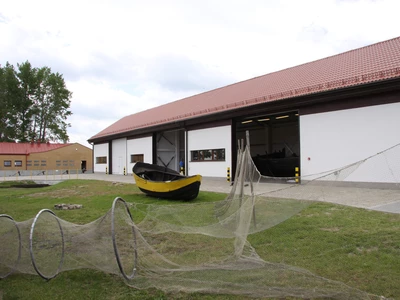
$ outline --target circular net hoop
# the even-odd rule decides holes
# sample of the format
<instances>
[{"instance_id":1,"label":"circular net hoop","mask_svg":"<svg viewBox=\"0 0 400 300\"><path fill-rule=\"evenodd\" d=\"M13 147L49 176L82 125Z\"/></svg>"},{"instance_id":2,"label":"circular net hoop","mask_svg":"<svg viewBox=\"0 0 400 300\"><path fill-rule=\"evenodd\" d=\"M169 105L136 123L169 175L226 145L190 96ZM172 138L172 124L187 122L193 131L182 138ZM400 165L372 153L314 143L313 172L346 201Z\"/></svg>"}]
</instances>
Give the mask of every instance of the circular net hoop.
<instances>
[{"instance_id":1,"label":"circular net hoop","mask_svg":"<svg viewBox=\"0 0 400 300\"><path fill-rule=\"evenodd\" d=\"M63 229L59 220L57 216L51 210L47 209L42 209L35 217L31 227L29 238L29 248L32 264L34 268L38 275L47 280L54 278L61 270L63 264L65 252L64 236ZM37 228L40 223L41 218L45 219L41 227L43 228L54 227L54 220L56 221L59 232L61 239L61 252L59 258L59 262L56 270L51 273L51 266L45 270L40 270L39 265L37 258L34 253L34 248L38 247L38 250L41 250L41 259L47 260L49 257L53 258L54 250L55 246L54 242L53 230L48 230L45 234L39 230L42 228ZM53 224L48 220L53 219ZM37 235L37 238L34 237Z\"/></svg>"},{"instance_id":2,"label":"circular net hoop","mask_svg":"<svg viewBox=\"0 0 400 300\"><path fill-rule=\"evenodd\" d=\"M21 222L16 222L8 215L0 214L0 278L5 278L15 272L38 275L47 281L57 276L60 272L79 269L94 269L108 273L119 275L126 280L134 280L138 264L137 238L137 229L134 224L128 205L122 198L116 197L111 208L106 214L94 221L83 225L75 224L58 218L53 211L46 209L41 209L34 218Z\"/></svg>"},{"instance_id":3,"label":"circular net hoop","mask_svg":"<svg viewBox=\"0 0 400 300\"><path fill-rule=\"evenodd\" d=\"M0 236L11 236L9 243L4 243L0 244L0 252L4 265L1 266L0 271L0 280L14 273L20 261L21 257L22 246L21 239L21 233L19 228L17 224L11 216L4 214L0 214ZM17 248L16 255L15 254L15 248Z\"/></svg>"},{"instance_id":4,"label":"circular net hoop","mask_svg":"<svg viewBox=\"0 0 400 300\"><path fill-rule=\"evenodd\" d=\"M111 212L111 232L114 252L117 263L122 276L127 280L132 280L135 276L137 265L137 255L136 236L135 229L133 225L133 219L128 206L126 202L122 198L118 197L113 201ZM126 272L118 249L118 245L116 235L117 235L116 230L116 221L117 223L115 211L118 205L123 205L128 216L132 224L128 225L131 229L132 234L133 238L134 247L133 252L133 260L134 260L132 273L128 274Z\"/></svg>"}]
</instances>

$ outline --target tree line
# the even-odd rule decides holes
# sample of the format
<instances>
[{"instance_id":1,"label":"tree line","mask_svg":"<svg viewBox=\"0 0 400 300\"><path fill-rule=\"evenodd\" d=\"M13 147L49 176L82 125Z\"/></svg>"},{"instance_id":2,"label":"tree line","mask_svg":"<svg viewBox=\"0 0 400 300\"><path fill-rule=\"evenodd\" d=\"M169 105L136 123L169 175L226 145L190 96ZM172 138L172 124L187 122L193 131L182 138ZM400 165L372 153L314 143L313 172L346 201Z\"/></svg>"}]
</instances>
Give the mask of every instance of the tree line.
<instances>
[{"instance_id":1,"label":"tree line","mask_svg":"<svg viewBox=\"0 0 400 300\"><path fill-rule=\"evenodd\" d=\"M62 75L58 73L53 73L49 67L34 68L27 60L26 62L19 64L15 67L7 62L5 66L0 66L0 141L5 142L63 142L65 143L69 141L67 129L71 125L67 123L67 118L71 115L70 106L72 94L67 88Z\"/></svg>"}]
</instances>

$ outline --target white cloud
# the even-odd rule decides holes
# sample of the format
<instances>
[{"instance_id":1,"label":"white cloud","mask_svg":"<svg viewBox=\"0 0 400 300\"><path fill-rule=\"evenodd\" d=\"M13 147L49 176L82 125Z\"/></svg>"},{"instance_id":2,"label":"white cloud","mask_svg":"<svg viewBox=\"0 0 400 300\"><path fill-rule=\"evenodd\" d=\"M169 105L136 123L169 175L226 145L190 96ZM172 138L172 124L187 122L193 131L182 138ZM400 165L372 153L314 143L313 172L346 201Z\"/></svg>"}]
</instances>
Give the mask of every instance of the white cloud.
<instances>
[{"instance_id":1,"label":"white cloud","mask_svg":"<svg viewBox=\"0 0 400 300\"><path fill-rule=\"evenodd\" d=\"M302 1L226 0L212 1L158 0L140 1L136 0L94 1L15 0L4 2L0 7L0 49L1 65L8 61L14 65L29 60L35 67L47 66L63 75L69 89L73 94L71 107L73 115L69 120L72 124L69 133L72 142L86 143L86 140L123 116L211 89L300 64L384 40L399 36L398 21L399 2L395 0L306 0Z\"/></svg>"}]
</instances>

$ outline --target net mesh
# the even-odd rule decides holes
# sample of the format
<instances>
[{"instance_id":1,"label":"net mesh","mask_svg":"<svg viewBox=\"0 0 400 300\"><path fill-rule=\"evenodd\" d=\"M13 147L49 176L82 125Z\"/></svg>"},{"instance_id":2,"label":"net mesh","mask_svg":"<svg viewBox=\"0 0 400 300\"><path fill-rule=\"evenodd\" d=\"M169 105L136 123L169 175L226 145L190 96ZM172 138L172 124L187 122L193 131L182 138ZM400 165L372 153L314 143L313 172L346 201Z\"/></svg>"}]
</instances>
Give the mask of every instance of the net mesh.
<instances>
[{"instance_id":1,"label":"net mesh","mask_svg":"<svg viewBox=\"0 0 400 300\"><path fill-rule=\"evenodd\" d=\"M239 145L235 179L230 194L223 201L212 203L188 203L169 205L126 203L122 198L116 198L111 209L102 217L89 224L79 225L58 218L52 211L44 209L37 214L35 218L18 223L7 215L0 215L0 277L4 278L15 272L39 275L48 280L63 271L84 268L91 268L122 276L128 285L140 289L155 288L168 292L195 292L243 295L254 297L293 297L306 299L319 298L342 299L384 299L351 287L343 283L318 276L304 269L281 263L274 263L263 260L249 241L248 236L265 230L283 222L310 205L313 201L332 201L341 198L346 202L346 182L351 180L355 173L384 164L388 168L380 182L393 182L394 186L389 192L398 191L399 169L395 158L399 152L399 146L393 147L374 156L342 168L321 174L292 178L274 178L263 176L259 173L251 158L249 146ZM141 222L133 223L131 212L140 217ZM364 189L359 188L360 198L365 200Z\"/></svg>"}]
</instances>

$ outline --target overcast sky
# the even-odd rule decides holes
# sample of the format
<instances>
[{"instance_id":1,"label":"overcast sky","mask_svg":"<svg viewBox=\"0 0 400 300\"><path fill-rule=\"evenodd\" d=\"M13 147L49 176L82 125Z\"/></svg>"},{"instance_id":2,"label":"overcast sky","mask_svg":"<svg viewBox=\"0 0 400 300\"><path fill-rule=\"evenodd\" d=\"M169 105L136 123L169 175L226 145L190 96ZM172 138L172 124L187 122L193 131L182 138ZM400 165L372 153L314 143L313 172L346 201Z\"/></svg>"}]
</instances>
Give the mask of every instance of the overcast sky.
<instances>
[{"instance_id":1,"label":"overcast sky","mask_svg":"<svg viewBox=\"0 0 400 300\"><path fill-rule=\"evenodd\" d=\"M68 130L71 142L78 142L86 146L89 138L124 116L216 88L392 38L400 36L399 14L400 1L396 0L147 0L78 1L39 0L0 0L0 64L4 65L7 61L15 66L28 60L34 67L48 66L55 72L63 74L67 87L73 94L71 104L72 116L68 119L72 126Z\"/></svg>"}]
</instances>

